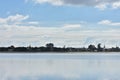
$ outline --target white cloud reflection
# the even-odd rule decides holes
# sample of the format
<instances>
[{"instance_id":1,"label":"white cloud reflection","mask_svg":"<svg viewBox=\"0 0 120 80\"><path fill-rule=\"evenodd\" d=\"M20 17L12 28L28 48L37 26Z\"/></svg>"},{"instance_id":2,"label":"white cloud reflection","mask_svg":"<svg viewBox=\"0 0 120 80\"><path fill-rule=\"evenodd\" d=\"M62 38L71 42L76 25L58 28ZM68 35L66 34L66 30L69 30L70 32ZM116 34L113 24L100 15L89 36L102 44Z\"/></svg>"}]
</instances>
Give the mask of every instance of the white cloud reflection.
<instances>
[{"instance_id":1,"label":"white cloud reflection","mask_svg":"<svg viewBox=\"0 0 120 80\"><path fill-rule=\"evenodd\" d=\"M120 61L116 58L116 59L109 58L109 54L108 57L107 59L104 55L100 56L101 55L96 56L92 55L94 57L98 57L98 59L89 59L91 58L83 59L70 59L72 58L60 59L61 58L57 59L53 58L49 59L45 58L34 58L28 57L31 55L22 55L25 56L20 58L12 57L14 55L11 55L5 58L5 57L0 59L0 80L61 80L59 79L66 80L119 80L120 76L119 74L120 70L119 71L120 63L119 65ZM87 57L85 56L91 57L88 55L81 55L83 57ZM64 54L62 58L65 57ZM59 56L58 54L57 58ZM67 56L70 57L70 55ZM20 56L19 54L18 57ZM71 55L74 56L76 55ZM47 56L46 54L45 56ZM80 56L79 54L78 56ZM117 55L116 56L117 58ZM105 58L102 58L103 57Z\"/></svg>"}]
</instances>

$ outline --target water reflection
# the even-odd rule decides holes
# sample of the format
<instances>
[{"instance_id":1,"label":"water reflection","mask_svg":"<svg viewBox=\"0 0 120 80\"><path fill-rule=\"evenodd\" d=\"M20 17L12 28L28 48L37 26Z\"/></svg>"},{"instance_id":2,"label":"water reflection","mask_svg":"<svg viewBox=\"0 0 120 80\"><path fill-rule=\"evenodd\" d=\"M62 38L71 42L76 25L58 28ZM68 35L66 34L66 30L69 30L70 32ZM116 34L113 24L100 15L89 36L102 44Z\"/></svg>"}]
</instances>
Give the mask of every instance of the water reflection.
<instances>
[{"instance_id":1,"label":"water reflection","mask_svg":"<svg viewBox=\"0 0 120 80\"><path fill-rule=\"evenodd\" d=\"M120 72L120 58L119 54L113 54L109 55L103 54L102 55L96 54L74 54L76 55L70 54L64 55L63 53L62 55L60 54L40 54L34 55L36 54L9 54L0 54L0 80L119 80Z\"/></svg>"}]
</instances>

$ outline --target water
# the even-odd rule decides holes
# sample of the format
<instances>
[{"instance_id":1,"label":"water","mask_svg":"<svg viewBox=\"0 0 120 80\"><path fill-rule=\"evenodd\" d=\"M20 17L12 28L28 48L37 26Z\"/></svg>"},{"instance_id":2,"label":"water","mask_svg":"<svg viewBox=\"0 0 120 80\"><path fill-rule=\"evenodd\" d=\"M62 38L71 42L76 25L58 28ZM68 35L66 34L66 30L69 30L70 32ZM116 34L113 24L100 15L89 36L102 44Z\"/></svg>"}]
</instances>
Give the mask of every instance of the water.
<instances>
[{"instance_id":1,"label":"water","mask_svg":"<svg viewBox=\"0 0 120 80\"><path fill-rule=\"evenodd\" d=\"M30 53L25 54L11 53L3 53L5 54L0 53L0 80L120 80L120 53L73 53L75 54L69 53L60 53L54 54L56 53L36 53L38 54Z\"/></svg>"}]
</instances>

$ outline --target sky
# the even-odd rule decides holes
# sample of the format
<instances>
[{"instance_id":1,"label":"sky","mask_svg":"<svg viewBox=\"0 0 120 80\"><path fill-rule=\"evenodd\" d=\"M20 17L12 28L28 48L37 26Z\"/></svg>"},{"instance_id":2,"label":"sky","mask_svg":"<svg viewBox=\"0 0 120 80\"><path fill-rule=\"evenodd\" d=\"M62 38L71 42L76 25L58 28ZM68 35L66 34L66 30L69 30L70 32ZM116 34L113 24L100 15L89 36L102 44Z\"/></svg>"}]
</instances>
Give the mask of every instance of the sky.
<instances>
[{"instance_id":1,"label":"sky","mask_svg":"<svg viewBox=\"0 0 120 80\"><path fill-rule=\"evenodd\" d=\"M106 45L108 47L112 47L120 46L120 0L69 0L13 0L15 1L7 0L1 0L0 3L0 46L8 46L12 45L19 46L30 46L28 45L35 46L43 46L47 43L54 43L56 47L57 46L62 47L66 44L66 47L81 47L85 46L86 47L90 44L98 45L97 44L102 42L102 46Z\"/></svg>"}]
</instances>

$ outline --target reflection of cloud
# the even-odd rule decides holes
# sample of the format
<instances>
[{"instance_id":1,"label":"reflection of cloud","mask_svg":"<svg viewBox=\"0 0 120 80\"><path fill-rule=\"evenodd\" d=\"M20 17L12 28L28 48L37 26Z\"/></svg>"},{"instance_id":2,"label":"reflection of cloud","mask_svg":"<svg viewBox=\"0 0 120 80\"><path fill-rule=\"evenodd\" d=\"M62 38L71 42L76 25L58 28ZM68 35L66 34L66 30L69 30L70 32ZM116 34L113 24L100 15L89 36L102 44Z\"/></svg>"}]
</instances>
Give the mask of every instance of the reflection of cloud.
<instances>
[{"instance_id":1,"label":"reflection of cloud","mask_svg":"<svg viewBox=\"0 0 120 80\"><path fill-rule=\"evenodd\" d=\"M53 59L41 58L25 58L25 56L20 58L11 57L7 58L3 59L5 58L0 59L0 79L3 80L38 80L61 80L59 79L66 80L101 80L107 79L114 80L118 80L120 75L119 74L119 66L120 68L119 60L115 59L113 60L110 58L109 60L109 55L107 59L106 58L104 55L100 56L101 55L92 55L90 56L88 56L88 58L88 59L57 59L51 58ZM89 59L89 58L90 57L96 57L96 59ZM81 55L82 57L82 58L87 56L86 54L86 56ZM18 56L20 56L19 54ZM74 54L73 56L75 56ZM98 56L98 60L97 58ZM64 55L63 56L64 58Z\"/></svg>"},{"instance_id":2,"label":"reflection of cloud","mask_svg":"<svg viewBox=\"0 0 120 80\"><path fill-rule=\"evenodd\" d=\"M58 76L59 79L59 75L62 79L62 77L67 79L68 78L75 78L76 76L76 74L71 73L74 72L73 69L72 64L69 64L65 61L66 62L62 64L62 63L61 61L57 61L61 63L57 64L59 63L56 63L56 61L53 61L53 65L49 65L47 61L46 60L38 61L40 60L35 60L31 61L30 59L30 61L26 60L15 60L17 61L11 60L10 61L8 60L9 61L3 60L2 61L1 63L5 62L4 63L4 64L0 66L0 69L4 69L2 70L6 72L5 73L4 75L8 75L5 77L10 78L8 77L14 78L22 76L25 77L23 76L28 76L29 79L30 75L34 80L34 76L37 77L35 76L40 76L40 78L41 78L48 75L49 76L52 78L52 75L55 79L55 76ZM69 65L64 66L66 63ZM69 71L73 70L72 71L72 72ZM6 80L5 78L4 80ZM70 66L72 67L69 67Z\"/></svg>"}]
</instances>

